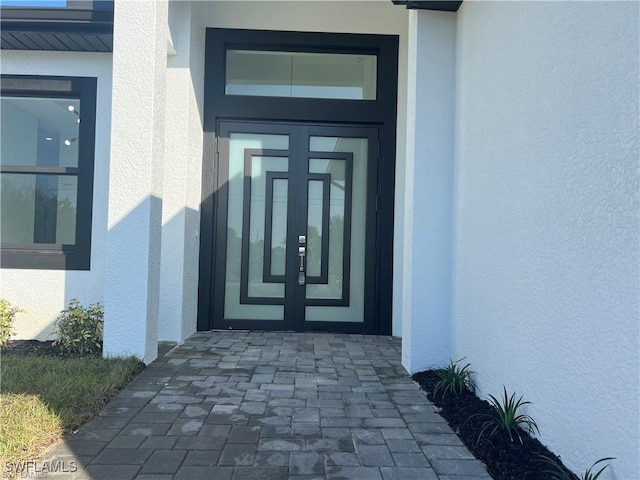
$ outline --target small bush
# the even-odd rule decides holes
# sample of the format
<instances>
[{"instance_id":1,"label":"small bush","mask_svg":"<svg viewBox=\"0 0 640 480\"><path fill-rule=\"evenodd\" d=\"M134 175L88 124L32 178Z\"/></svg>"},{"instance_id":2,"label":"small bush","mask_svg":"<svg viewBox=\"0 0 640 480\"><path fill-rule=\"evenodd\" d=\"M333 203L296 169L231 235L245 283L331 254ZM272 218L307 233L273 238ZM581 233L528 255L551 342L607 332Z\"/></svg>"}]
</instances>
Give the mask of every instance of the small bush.
<instances>
[{"instance_id":1,"label":"small bush","mask_svg":"<svg viewBox=\"0 0 640 480\"><path fill-rule=\"evenodd\" d=\"M534 431L539 432L536 422L529 415L518 413L521 407L532 402L522 400L522 395L517 401L515 392L509 397L505 387L503 386L504 393L502 403L493 395L489 395L489 401L494 408L494 412L483 425L478 437L479 442L485 431L490 429L489 436L491 436L499 430L506 431L511 441L514 442L514 434L522 444L523 442L519 430L524 428L529 435Z\"/></svg>"},{"instance_id":2,"label":"small bush","mask_svg":"<svg viewBox=\"0 0 640 480\"><path fill-rule=\"evenodd\" d=\"M463 366L459 364L465 359L463 358L456 361L450 361L449 365L444 369L436 372L440 380L436 384L433 391L434 398L439 392L444 398L449 392L457 396L466 390L471 392L475 392L475 385L471 377L475 372L471 371L469 362Z\"/></svg>"},{"instance_id":3,"label":"small bush","mask_svg":"<svg viewBox=\"0 0 640 480\"><path fill-rule=\"evenodd\" d=\"M60 346L61 350L82 355L100 355L102 351L103 339L104 314L102 305L100 303L92 304L87 307L82 306L78 299L72 299L69 303L67 309L62 311L60 316L56 319L56 329L55 333L57 337L53 344Z\"/></svg>"},{"instance_id":4,"label":"small bush","mask_svg":"<svg viewBox=\"0 0 640 480\"><path fill-rule=\"evenodd\" d=\"M11 303L4 299L0 299L0 346L5 346L12 335L15 335L13 324L16 314L22 311L20 308L12 306Z\"/></svg>"}]
</instances>

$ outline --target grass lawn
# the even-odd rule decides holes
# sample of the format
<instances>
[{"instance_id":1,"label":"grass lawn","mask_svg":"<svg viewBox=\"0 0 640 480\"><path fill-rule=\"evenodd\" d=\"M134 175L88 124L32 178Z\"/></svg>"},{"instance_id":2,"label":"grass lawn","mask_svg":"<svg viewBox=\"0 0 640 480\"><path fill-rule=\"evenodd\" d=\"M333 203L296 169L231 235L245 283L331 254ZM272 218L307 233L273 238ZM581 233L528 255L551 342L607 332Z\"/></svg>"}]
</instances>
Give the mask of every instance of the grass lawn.
<instances>
[{"instance_id":1,"label":"grass lawn","mask_svg":"<svg viewBox=\"0 0 640 480\"><path fill-rule=\"evenodd\" d=\"M65 430L74 430L98 413L104 405L142 369L141 363L134 357L105 359L96 357L62 358L43 356L23 356L4 353L0 359L0 459L1 463L33 460L44 453L48 447L61 438Z\"/></svg>"}]
</instances>

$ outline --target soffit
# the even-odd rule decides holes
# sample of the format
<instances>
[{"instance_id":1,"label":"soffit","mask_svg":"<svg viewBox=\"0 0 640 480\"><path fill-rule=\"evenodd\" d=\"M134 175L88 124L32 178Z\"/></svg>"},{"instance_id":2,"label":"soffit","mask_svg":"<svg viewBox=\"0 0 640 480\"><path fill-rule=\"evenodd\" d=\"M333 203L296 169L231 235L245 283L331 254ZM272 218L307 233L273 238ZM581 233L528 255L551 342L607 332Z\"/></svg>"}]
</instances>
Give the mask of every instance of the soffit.
<instances>
[{"instance_id":1,"label":"soffit","mask_svg":"<svg viewBox=\"0 0 640 480\"><path fill-rule=\"evenodd\" d=\"M0 49L9 50L79 51L84 52L111 52L113 48L113 2L96 1L92 2L81 2L67 1L67 7L57 8L28 8L6 7L0 8Z\"/></svg>"}]
</instances>

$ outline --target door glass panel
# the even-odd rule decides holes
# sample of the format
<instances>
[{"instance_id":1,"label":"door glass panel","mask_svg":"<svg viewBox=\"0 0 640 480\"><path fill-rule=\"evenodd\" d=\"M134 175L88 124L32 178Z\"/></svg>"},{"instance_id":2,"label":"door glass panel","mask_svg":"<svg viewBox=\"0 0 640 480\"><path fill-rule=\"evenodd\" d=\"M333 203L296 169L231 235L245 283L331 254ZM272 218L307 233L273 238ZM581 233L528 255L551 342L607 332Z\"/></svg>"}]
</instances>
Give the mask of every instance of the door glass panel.
<instances>
[{"instance_id":1,"label":"door glass panel","mask_svg":"<svg viewBox=\"0 0 640 480\"><path fill-rule=\"evenodd\" d=\"M351 190L351 185L346 185L346 160L332 160L311 158L309 162L309 172L313 174L322 174L327 175L330 187L328 200L324 206L329 212L328 233L328 258L322 260L328 262L328 277L322 284L308 284L306 293L308 299L314 298L341 299L343 295L344 265L344 250L345 194ZM309 227L322 224L323 206L321 202L319 208L314 211L309 207L308 220Z\"/></svg>"},{"instance_id":2,"label":"door glass panel","mask_svg":"<svg viewBox=\"0 0 640 480\"><path fill-rule=\"evenodd\" d=\"M328 177L330 184L329 194L328 275L325 283L306 285L306 321L327 321L364 322L365 250L367 155L367 138L325 137L311 136L309 144L312 157L309 162L309 175L324 175ZM309 209L309 225L315 225L320 221L318 212ZM322 158L322 152L328 152L330 158Z\"/></svg>"},{"instance_id":3,"label":"door glass panel","mask_svg":"<svg viewBox=\"0 0 640 480\"><path fill-rule=\"evenodd\" d=\"M377 55L353 54L340 54L301 52L246 50L226 50L226 83L225 94L231 95L347 99L356 100L376 100Z\"/></svg>"},{"instance_id":4,"label":"door glass panel","mask_svg":"<svg viewBox=\"0 0 640 480\"><path fill-rule=\"evenodd\" d=\"M265 216L267 177L266 172L286 172L288 167L288 158L282 157L267 157L251 156L251 194L249 239L248 292L249 297L271 297L284 298L284 283L263 283L264 266ZM286 192L283 199L286 209ZM285 231L284 238L286 238L286 220L285 223Z\"/></svg>"},{"instance_id":5,"label":"door glass panel","mask_svg":"<svg viewBox=\"0 0 640 480\"><path fill-rule=\"evenodd\" d=\"M288 180L282 179L273 179L272 219L271 254L271 275L285 275L286 257L287 214L288 188Z\"/></svg>"},{"instance_id":6,"label":"door glass panel","mask_svg":"<svg viewBox=\"0 0 640 480\"><path fill-rule=\"evenodd\" d=\"M289 139L287 135L231 133L229 140L229 164L227 226L227 241L224 315L226 319L284 320L284 305L267 305L259 304L259 298L284 298L284 285L279 282L263 282L265 226L266 186L268 172L288 172L288 157L269 155L268 150L286 151L289 147ZM244 279L247 283L243 285L243 271L245 271ZM259 297L252 303L251 297ZM245 186L251 190L245 192Z\"/></svg>"},{"instance_id":7,"label":"door glass panel","mask_svg":"<svg viewBox=\"0 0 640 480\"><path fill-rule=\"evenodd\" d=\"M322 245L322 238L323 234L328 234L328 232L323 232L323 205L324 201L323 194L323 190L324 186L322 181L310 180L308 183L308 214L307 237L307 255L306 266L307 276L313 277L317 277L321 276ZM313 162L312 158L309 162Z\"/></svg>"}]
</instances>

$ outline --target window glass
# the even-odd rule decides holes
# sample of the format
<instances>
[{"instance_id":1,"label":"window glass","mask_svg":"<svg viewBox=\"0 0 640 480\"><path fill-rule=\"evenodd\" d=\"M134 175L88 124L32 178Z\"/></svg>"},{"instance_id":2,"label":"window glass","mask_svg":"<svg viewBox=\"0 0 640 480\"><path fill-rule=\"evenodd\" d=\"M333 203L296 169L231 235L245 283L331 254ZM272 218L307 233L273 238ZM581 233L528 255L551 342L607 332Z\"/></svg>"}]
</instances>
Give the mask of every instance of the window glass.
<instances>
[{"instance_id":1,"label":"window glass","mask_svg":"<svg viewBox=\"0 0 640 480\"><path fill-rule=\"evenodd\" d=\"M28 97L2 97L0 101L1 131L0 164L5 168L1 180L0 199L1 203L0 240L2 244L75 244L77 201L77 176L80 115L80 103L78 99L63 99ZM51 167L60 168L60 174L70 168L68 175L42 172ZM7 171L7 167L23 167L21 171L17 169Z\"/></svg>"},{"instance_id":2,"label":"window glass","mask_svg":"<svg viewBox=\"0 0 640 480\"><path fill-rule=\"evenodd\" d=\"M323 98L362 100L376 100L377 57L373 55L355 54L338 54L276 51L236 50L227 50L226 55L226 95L235 95L286 97Z\"/></svg>"},{"instance_id":3,"label":"window glass","mask_svg":"<svg viewBox=\"0 0 640 480\"><path fill-rule=\"evenodd\" d=\"M0 194L0 239L3 244L75 244L77 201L77 176L61 175L10 174L5 172L1 177Z\"/></svg>"},{"instance_id":4,"label":"window glass","mask_svg":"<svg viewBox=\"0 0 640 480\"><path fill-rule=\"evenodd\" d=\"M80 117L79 99L61 99L22 97L3 97L0 101L1 129L2 142L0 152L0 161L1 165L26 166L45 166L78 167L78 148Z\"/></svg>"}]
</instances>

